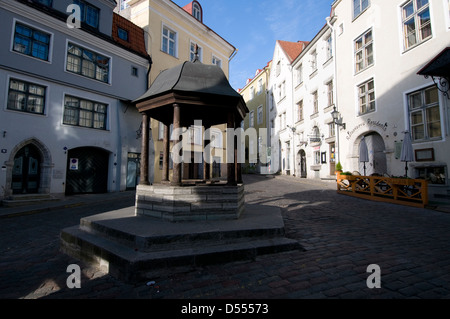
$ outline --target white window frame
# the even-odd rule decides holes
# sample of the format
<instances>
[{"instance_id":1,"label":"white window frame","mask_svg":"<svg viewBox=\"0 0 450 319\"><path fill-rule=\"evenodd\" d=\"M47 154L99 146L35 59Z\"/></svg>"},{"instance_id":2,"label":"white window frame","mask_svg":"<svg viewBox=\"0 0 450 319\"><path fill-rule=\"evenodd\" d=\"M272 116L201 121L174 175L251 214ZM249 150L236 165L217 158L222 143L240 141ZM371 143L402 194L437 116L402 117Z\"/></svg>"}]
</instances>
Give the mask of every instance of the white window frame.
<instances>
[{"instance_id":1,"label":"white window frame","mask_svg":"<svg viewBox=\"0 0 450 319\"><path fill-rule=\"evenodd\" d=\"M354 20L366 11L371 5L371 0L367 0L367 6L364 8L362 8L365 1L366 0L353 0L352 5L352 12L353 20ZM357 14L355 11L355 1L358 1L360 6L360 10Z\"/></svg>"},{"instance_id":2,"label":"white window frame","mask_svg":"<svg viewBox=\"0 0 450 319\"><path fill-rule=\"evenodd\" d=\"M174 30L174 29L163 23L162 25L161 34L161 51L167 54L176 58L178 58L178 32ZM168 30L169 34L172 33L176 36L174 36L175 39L173 40L164 35L164 30ZM172 40L174 42L174 55L170 54L169 44ZM167 46L167 51L168 52L164 51L164 41L168 41Z\"/></svg>"},{"instance_id":3,"label":"white window frame","mask_svg":"<svg viewBox=\"0 0 450 319\"><path fill-rule=\"evenodd\" d=\"M222 60L217 57L218 56L212 55L212 64L216 65L221 68L222 68Z\"/></svg>"},{"instance_id":4,"label":"white window frame","mask_svg":"<svg viewBox=\"0 0 450 319\"><path fill-rule=\"evenodd\" d=\"M263 107L261 104L259 107L258 105L257 112L257 124L262 124L263 122L263 116L264 118L263 111Z\"/></svg>"},{"instance_id":5,"label":"white window frame","mask_svg":"<svg viewBox=\"0 0 450 319\"><path fill-rule=\"evenodd\" d=\"M405 52L411 49L432 38L433 38L433 31L431 15L430 1L419 9L417 9L417 0L409 0L402 4L400 8L401 12L402 30L402 36L403 48ZM430 34L424 38L422 38L422 34L421 30L420 19L417 17L427 9L430 17L429 20ZM406 34L406 28L405 23L414 18L415 43L410 45L408 42L408 34ZM408 16L405 16L405 12L404 8L411 3L413 4L413 13Z\"/></svg>"},{"instance_id":6,"label":"white window frame","mask_svg":"<svg viewBox=\"0 0 450 319\"><path fill-rule=\"evenodd\" d=\"M438 89L433 85L429 85L410 91L405 94L406 106L408 117L408 126L410 129L412 141L414 143L427 142L432 141L441 140L445 129L443 118L445 116L441 106L442 104L441 95ZM425 111L428 109L437 106L439 111L440 136L436 137L430 137L428 126L429 125L427 112ZM412 121L412 113L422 111L422 120L424 138L420 139L414 139L414 135ZM437 92L437 102L427 105L425 103L424 96L424 92L430 89L435 89ZM421 95L421 99L422 105L415 109L410 109L410 97L414 94L418 93L422 94Z\"/></svg>"},{"instance_id":7,"label":"white window frame","mask_svg":"<svg viewBox=\"0 0 450 319\"><path fill-rule=\"evenodd\" d=\"M249 127L253 127L255 126L254 119L254 111L250 111L249 116Z\"/></svg>"},{"instance_id":8,"label":"white window frame","mask_svg":"<svg viewBox=\"0 0 450 319\"><path fill-rule=\"evenodd\" d=\"M374 56L374 42L373 31L371 27L353 41L354 49L354 62L355 74L363 71L369 67L374 65L375 61ZM371 32L371 40L366 43L366 36ZM356 43L361 39L362 46L359 48L357 48ZM371 47L372 53L368 55L368 48ZM362 63L361 69L358 69L358 63ZM369 63L369 56L373 57L371 63ZM361 54L361 59L356 58L360 52Z\"/></svg>"},{"instance_id":9,"label":"white window frame","mask_svg":"<svg viewBox=\"0 0 450 319\"><path fill-rule=\"evenodd\" d=\"M199 4L195 2L193 4L192 10L192 14L198 21L202 21L202 10Z\"/></svg>"},{"instance_id":10,"label":"white window frame","mask_svg":"<svg viewBox=\"0 0 450 319\"><path fill-rule=\"evenodd\" d=\"M356 89L357 91L357 104L356 104L358 107L357 111L358 116L360 116L368 114L376 111L376 93L375 78L371 78L357 85ZM369 104L373 101L369 100L369 96L372 91L374 96L373 103L373 109L368 109ZM362 108L361 99L364 95L365 99L366 111L363 113L361 109ZM368 84L373 81L373 88L372 90L368 90ZM365 88L365 90L364 94L360 94L360 89L363 85Z\"/></svg>"}]
</instances>

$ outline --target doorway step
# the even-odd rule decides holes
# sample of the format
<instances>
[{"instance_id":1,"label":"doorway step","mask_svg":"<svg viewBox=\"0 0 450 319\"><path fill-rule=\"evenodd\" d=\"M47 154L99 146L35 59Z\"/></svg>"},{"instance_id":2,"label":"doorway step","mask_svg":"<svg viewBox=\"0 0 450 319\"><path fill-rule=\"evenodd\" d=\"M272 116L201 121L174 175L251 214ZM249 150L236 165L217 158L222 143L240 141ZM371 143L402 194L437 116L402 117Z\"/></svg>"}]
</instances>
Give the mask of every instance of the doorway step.
<instances>
[{"instance_id":1,"label":"doorway step","mask_svg":"<svg viewBox=\"0 0 450 319\"><path fill-rule=\"evenodd\" d=\"M8 198L1 201L1 206L6 207L18 207L30 205L33 205L45 202L53 201L57 201L60 199L49 194L27 194L21 195L23 194L20 195L13 195L8 197Z\"/></svg>"}]
</instances>

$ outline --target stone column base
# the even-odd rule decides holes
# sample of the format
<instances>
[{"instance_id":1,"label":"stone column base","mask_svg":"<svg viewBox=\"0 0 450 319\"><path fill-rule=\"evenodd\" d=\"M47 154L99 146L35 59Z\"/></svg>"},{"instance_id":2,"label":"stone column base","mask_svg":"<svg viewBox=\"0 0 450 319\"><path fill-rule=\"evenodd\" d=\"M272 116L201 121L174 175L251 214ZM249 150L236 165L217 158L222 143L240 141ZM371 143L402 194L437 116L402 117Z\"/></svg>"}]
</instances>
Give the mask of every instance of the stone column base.
<instances>
[{"instance_id":1,"label":"stone column base","mask_svg":"<svg viewBox=\"0 0 450 319\"><path fill-rule=\"evenodd\" d=\"M161 185L146 186L148 185L138 185L136 193L136 202L135 209L136 215L147 216L173 222L207 220L220 220L239 219L245 208L244 189L243 185L232 186L222 185L182 186Z\"/></svg>"}]
</instances>

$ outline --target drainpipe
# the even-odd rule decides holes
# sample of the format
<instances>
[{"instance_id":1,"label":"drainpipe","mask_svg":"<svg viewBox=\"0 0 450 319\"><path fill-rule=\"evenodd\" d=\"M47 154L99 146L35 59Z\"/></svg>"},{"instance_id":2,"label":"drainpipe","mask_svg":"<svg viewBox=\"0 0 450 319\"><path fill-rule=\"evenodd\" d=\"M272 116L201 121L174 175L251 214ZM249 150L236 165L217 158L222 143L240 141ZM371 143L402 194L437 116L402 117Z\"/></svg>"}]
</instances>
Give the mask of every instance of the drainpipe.
<instances>
[{"instance_id":1,"label":"drainpipe","mask_svg":"<svg viewBox=\"0 0 450 319\"><path fill-rule=\"evenodd\" d=\"M335 77L334 75L335 91L335 102L336 110L339 110L338 103L338 82L337 61L337 56L336 43L337 45L336 31L334 27L330 24L331 17L326 17L326 22L328 26L331 30L333 38L332 44L333 48L334 62L333 60L335 71L334 70ZM341 161L340 160L340 151L339 134L339 130L340 130L339 126L335 126L336 134L336 151L335 149L336 154L336 158L335 162L336 164Z\"/></svg>"}]
</instances>

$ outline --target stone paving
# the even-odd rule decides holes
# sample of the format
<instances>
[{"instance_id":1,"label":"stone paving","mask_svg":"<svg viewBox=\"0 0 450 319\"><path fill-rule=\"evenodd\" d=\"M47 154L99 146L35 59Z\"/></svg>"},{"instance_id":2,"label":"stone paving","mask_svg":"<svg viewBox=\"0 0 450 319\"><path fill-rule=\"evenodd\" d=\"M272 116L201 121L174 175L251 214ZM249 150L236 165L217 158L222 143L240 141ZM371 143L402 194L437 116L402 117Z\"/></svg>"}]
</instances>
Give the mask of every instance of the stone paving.
<instances>
[{"instance_id":1,"label":"stone paving","mask_svg":"<svg viewBox=\"0 0 450 319\"><path fill-rule=\"evenodd\" d=\"M254 260L198 267L183 267L155 272L145 281L134 284L123 283L108 275L102 270L70 258L59 251L59 233L62 228L79 224L79 218L134 205L134 192L99 196L81 197L83 202L78 205L73 204L48 210L37 210L33 207L34 214L1 217L6 208L0 208L0 299L6 299L243 299L429 299L450 299L450 214L440 211L363 200L342 195L336 193L335 183L327 181L302 180L287 176L268 177L251 175L245 175L246 203L282 207L287 237L297 239L304 249L276 254L259 256ZM66 271L69 264L80 264L82 275L80 289L69 289L65 283L69 275ZM379 265L381 272L381 288L368 288L367 282L372 273L367 271L367 267L372 264Z\"/></svg>"}]
</instances>

